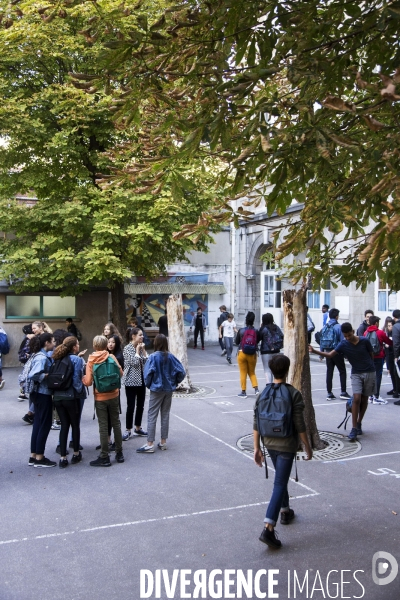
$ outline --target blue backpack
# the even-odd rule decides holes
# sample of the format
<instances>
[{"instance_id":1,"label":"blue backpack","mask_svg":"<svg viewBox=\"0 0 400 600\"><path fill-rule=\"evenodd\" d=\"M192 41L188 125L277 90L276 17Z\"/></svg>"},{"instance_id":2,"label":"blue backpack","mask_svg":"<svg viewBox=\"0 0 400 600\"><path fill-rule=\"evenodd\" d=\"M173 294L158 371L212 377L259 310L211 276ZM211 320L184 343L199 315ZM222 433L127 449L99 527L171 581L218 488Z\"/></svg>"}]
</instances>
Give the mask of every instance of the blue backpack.
<instances>
[{"instance_id":1,"label":"blue backpack","mask_svg":"<svg viewBox=\"0 0 400 600\"><path fill-rule=\"evenodd\" d=\"M281 350L284 344L283 341L284 340L282 331L275 325L272 331L268 328L270 327L265 327L262 332L263 336L263 339L271 352Z\"/></svg>"},{"instance_id":2,"label":"blue backpack","mask_svg":"<svg viewBox=\"0 0 400 600\"><path fill-rule=\"evenodd\" d=\"M353 397L351 397L347 400L346 404L346 408L345 417L341 423L339 424L338 429L344 424L344 429L346 430L347 423L350 418L351 414L352 416L352 411Z\"/></svg>"},{"instance_id":3,"label":"blue backpack","mask_svg":"<svg viewBox=\"0 0 400 600\"><path fill-rule=\"evenodd\" d=\"M335 327L336 323L332 324L327 323L322 329L320 335L320 339L319 343L320 345L321 351L325 351L334 349L339 342L337 332L335 331Z\"/></svg>"},{"instance_id":4,"label":"blue backpack","mask_svg":"<svg viewBox=\"0 0 400 600\"><path fill-rule=\"evenodd\" d=\"M5 332L0 332L0 354L4 354L5 355L9 353L10 349L10 348L7 335Z\"/></svg>"}]
</instances>

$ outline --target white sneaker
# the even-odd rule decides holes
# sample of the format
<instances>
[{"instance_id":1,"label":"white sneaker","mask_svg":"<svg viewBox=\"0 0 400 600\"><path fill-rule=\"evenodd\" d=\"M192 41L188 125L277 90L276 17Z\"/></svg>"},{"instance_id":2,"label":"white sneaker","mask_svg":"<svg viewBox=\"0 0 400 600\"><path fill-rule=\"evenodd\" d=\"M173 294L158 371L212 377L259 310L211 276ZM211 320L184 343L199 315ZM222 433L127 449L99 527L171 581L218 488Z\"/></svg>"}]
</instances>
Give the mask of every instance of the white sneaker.
<instances>
[{"instance_id":1,"label":"white sneaker","mask_svg":"<svg viewBox=\"0 0 400 600\"><path fill-rule=\"evenodd\" d=\"M221 356L225 356L227 352L228 351L224 350L223 351L221 354Z\"/></svg>"},{"instance_id":2,"label":"white sneaker","mask_svg":"<svg viewBox=\"0 0 400 600\"><path fill-rule=\"evenodd\" d=\"M375 397L374 395L373 400L373 404L377 404L382 405L388 404L388 401L383 399L380 397Z\"/></svg>"},{"instance_id":3,"label":"white sneaker","mask_svg":"<svg viewBox=\"0 0 400 600\"><path fill-rule=\"evenodd\" d=\"M371 403L373 403L374 398L373 396L369 396L368 398L368 402Z\"/></svg>"},{"instance_id":4,"label":"white sneaker","mask_svg":"<svg viewBox=\"0 0 400 600\"><path fill-rule=\"evenodd\" d=\"M5 381L3 380L1 380L0 383L0 389L4 389L3 388L5 384Z\"/></svg>"}]
</instances>

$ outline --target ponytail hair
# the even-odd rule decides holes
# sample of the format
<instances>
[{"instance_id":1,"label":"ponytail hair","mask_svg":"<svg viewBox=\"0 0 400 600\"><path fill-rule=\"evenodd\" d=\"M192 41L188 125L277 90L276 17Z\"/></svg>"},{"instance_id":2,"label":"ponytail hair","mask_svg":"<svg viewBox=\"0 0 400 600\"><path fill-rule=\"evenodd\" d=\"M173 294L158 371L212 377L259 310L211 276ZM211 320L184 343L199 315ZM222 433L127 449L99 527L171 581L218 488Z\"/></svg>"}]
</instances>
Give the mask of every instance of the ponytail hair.
<instances>
[{"instance_id":1,"label":"ponytail hair","mask_svg":"<svg viewBox=\"0 0 400 600\"><path fill-rule=\"evenodd\" d=\"M57 346L53 353L52 360L59 360L63 359L67 355L72 353L73 349L77 344L78 342L77 338L73 336L68 336L70 337L65 338L61 344Z\"/></svg>"},{"instance_id":2,"label":"ponytail hair","mask_svg":"<svg viewBox=\"0 0 400 600\"><path fill-rule=\"evenodd\" d=\"M138 327L129 327L126 332L126 343L129 344L132 340L132 336L134 335L136 336L142 330Z\"/></svg>"}]
</instances>

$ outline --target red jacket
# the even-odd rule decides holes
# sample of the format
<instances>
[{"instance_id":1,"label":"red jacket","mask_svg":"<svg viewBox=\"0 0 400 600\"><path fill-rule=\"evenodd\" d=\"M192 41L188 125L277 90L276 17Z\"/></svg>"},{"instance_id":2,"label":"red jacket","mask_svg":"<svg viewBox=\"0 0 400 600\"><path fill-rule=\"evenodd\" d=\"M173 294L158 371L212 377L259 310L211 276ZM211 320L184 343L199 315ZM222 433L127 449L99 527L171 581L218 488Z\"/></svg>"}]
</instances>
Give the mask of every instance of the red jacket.
<instances>
[{"instance_id":1,"label":"red jacket","mask_svg":"<svg viewBox=\"0 0 400 600\"><path fill-rule=\"evenodd\" d=\"M371 326L369 326L366 330L364 334L364 337L366 337L368 332L376 331L377 336L380 344L380 351L378 354L374 355L374 358L384 358L385 354L383 345L384 343L390 346L394 345L393 344L392 340L387 336L385 332L381 330L375 325Z\"/></svg>"}]
</instances>

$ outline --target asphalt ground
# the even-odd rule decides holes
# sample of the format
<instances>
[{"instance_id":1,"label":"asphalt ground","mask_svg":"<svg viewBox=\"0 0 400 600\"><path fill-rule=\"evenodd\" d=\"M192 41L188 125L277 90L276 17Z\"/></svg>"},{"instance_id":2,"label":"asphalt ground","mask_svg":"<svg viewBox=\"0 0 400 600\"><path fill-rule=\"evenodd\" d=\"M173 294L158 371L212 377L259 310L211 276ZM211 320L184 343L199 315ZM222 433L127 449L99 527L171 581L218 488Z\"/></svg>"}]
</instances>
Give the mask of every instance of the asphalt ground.
<instances>
[{"instance_id":1,"label":"asphalt ground","mask_svg":"<svg viewBox=\"0 0 400 600\"><path fill-rule=\"evenodd\" d=\"M236 397L240 390L238 367L221 358L218 345L204 351L188 349L192 382L212 390L208 396L173 400L167 451L139 456L134 450L144 443L143 438L133 438L124 443L125 464L117 464L112 456L112 468L90 468L89 461L97 457L95 447L99 442L97 420L93 422L93 395L86 401L82 418L83 463L66 468L36 469L28 466L31 427L20 420L27 410L27 402L18 403L17 369L4 369L5 388L0 392L1 421L0 486L0 600L58 600L138 598L232 597L327 598L364 598L368 600L398 600L400 596L400 575L385 585L400 559L400 408L391 401L385 406L368 405L360 451L347 459L324 461L298 462L299 483L291 479L289 491L296 518L289 526L276 525L283 547L274 552L258 541L273 483L273 470L266 481L264 469L256 468L251 455L237 448L238 439L252 432L253 393L246 400ZM324 362L311 361L313 397L319 430L335 432L346 411L344 400L326 401ZM50 432L45 455L56 461L57 430ZM239 596L237 584L240 569L253 585ZM151 591L145 569L157 580L156 570L165 570L160 585ZM376 561L379 585L372 580L373 555L381 551L392 554ZM177 589L167 595L163 577L171 580L176 569ZM381 396L386 396L390 380L384 372ZM265 383L260 359L257 366L260 388ZM123 392L121 421L124 431L126 400ZM333 393L339 396L339 379L335 370ZM194 586L203 576L209 587ZM147 396L143 423L146 427Z\"/></svg>"}]
</instances>

